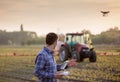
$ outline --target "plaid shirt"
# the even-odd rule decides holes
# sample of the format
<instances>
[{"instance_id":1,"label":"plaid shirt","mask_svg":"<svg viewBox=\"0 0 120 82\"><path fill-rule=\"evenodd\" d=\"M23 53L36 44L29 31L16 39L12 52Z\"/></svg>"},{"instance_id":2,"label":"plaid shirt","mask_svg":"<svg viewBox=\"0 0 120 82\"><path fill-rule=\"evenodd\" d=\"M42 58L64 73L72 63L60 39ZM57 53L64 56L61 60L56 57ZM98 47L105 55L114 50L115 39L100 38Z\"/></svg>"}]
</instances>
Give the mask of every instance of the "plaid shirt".
<instances>
[{"instance_id":1,"label":"plaid shirt","mask_svg":"<svg viewBox=\"0 0 120 82\"><path fill-rule=\"evenodd\" d=\"M49 48L44 47L39 53L36 58L35 63L35 67L34 71L35 77L36 75L39 79L39 82L57 82L57 81L54 77L55 72L58 70L60 70L60 66L62 65L56 65L56 62L54 60L53 52L48 49Z\"/></svg>"}]
</instances>

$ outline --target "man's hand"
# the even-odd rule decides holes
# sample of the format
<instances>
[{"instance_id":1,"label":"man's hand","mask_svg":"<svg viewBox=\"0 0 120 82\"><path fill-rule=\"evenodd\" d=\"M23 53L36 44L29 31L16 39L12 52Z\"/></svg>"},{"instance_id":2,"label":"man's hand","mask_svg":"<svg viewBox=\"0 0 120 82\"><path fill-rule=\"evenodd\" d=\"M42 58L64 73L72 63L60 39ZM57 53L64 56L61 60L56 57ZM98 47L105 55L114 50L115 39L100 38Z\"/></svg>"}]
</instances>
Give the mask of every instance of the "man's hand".
<instances>
[{"instance_id":1,"label":"man's hand","mask_svg":"<svg viewBox=\"0 0 120 82\"><path fill-rule=\"evenodd\" d=\"M56 72L54 76L56 78L62 78L64 75L59 72Z\"/></svg>"},{"instance_id":2,"label":"man's hand","mask_svg":"<svg viewBox=\"0 0 120 82\"><path fill-rule=\"evenodd\" d=\"M70 60L69 61L68 66L70 67L78 65L77 64L76 59L72 59Z\"/></svg>"}]
</instances>

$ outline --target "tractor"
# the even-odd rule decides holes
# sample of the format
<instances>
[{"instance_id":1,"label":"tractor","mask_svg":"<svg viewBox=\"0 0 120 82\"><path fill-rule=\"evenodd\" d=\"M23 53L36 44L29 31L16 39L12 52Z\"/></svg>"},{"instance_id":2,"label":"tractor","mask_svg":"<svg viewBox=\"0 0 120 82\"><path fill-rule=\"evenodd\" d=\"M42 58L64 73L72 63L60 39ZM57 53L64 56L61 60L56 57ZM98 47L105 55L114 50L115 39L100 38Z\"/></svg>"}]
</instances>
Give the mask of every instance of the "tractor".
<instances>
[{"instance_id":1,"label":"tractor","mask_svg":"<svg viewBox=\"0 0 120 82\"><path fill-rule=\"evenodd\" d=\"M89 61L92 62L96 62L96 57L97 59L96 54L96 52L94 50L91 39L90 38L89 34L83 33L68 33L65 35L64 42L61 46L59 52L59 57L60 61L65 61L71 58L71 59L75 59L79 62L82 62L85 58L89 58Z\"/></svg>"}]
</instances>

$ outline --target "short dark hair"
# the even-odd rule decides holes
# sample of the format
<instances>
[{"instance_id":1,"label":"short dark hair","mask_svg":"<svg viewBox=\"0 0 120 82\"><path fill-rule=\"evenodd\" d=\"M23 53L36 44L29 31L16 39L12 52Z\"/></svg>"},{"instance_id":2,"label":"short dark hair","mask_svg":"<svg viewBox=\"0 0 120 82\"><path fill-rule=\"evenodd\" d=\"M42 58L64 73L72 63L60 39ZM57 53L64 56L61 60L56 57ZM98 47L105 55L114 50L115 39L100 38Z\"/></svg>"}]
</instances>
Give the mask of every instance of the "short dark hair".
<instances>
[{"instance_id":1,"label":"short dark hair","mask_svg":"<svg viewBox=\"0 0 120 82\"><path fill-rule=\"evenodd\" d=\"M56 34L52 32L51 32L47 34L46 37L46 44L48 45L52 45L56 40L57 42L58 37L57 34Z\"/></svg>"}]
</instances>

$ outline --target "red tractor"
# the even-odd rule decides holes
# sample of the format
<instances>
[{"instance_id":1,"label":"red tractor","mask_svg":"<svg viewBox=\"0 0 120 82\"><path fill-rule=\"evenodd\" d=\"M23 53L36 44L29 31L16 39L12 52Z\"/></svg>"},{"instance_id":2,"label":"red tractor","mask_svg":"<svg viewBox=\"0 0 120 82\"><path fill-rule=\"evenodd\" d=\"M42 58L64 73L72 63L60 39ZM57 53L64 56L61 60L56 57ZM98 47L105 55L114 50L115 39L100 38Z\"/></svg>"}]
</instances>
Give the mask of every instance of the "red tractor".
<instances>
[{"instance_id":1,"label":"red tractor","mask_svg":"<svg viewBox=\"0 0 120 82\"><path fill-rule=\"evenodd\" d=\"M60 61L64 61L70 58L75 59L77 59L78 62L82 62L84 59L85 58L89 58L89 61L92 62L96 62L96 54L92 45L91 38L90 40L89 34L81 33L67 33L65 37L64 44L62 44L59 52L59 57Z\"/></svg>"}]
</instances>

